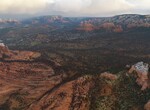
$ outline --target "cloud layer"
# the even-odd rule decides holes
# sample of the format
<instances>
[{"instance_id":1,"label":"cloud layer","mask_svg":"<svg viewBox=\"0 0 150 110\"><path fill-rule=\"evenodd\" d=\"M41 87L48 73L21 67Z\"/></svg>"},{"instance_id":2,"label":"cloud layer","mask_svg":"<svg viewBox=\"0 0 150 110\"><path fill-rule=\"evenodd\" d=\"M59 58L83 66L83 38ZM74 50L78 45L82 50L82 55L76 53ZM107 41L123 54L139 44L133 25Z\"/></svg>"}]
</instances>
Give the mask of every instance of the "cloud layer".
<instances>
[{"instance_id":1,"label":"cloud layer","mask_svg":"<svg viewBox=\"0 0 150 110\"><path fill-rule=\"evenodd\" d=\"M42 15L45 14L59 14L69 16L106 16L118 14L129 13L150 14L150 0L1 0L0 3L0 13L3 14L38 14Z\"/></svg>"},{"instance_id":2,"label":"cloud layer","mask_svg":"<svg viewBox=\"0 0 150 110\"><path fill-rule=\"evenodd\" d=\"M70 0L55 0L55 2L54 2L52 7L51 8L56 11L61 11L67 13L82 14L89 15L104 14L102 15L107 14L111 14L123 12L127 12L131 10L133 7L133 5L129 3L124 0L74 0L76 1Z\"/></svg>"},{"instance_id":3,"label":"cloud layer","mask_svg":"<svg viewBox=\"0 0 150 110\"><path fill-rule=\"evenodd\" d=\"M35 13L42 10L46 7L46 1L42 0L0 0L0 13L4 14L7 13L19 14L30 13Z\"/></svg>"}]
</instances>

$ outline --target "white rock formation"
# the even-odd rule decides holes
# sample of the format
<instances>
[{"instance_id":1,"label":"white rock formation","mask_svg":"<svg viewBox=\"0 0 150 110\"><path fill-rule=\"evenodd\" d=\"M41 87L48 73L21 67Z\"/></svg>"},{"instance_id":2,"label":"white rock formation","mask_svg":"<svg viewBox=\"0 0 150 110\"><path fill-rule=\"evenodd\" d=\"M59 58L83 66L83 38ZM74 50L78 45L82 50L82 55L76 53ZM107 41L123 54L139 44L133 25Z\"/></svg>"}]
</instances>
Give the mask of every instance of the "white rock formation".
<instances>
[{"instance_id":1,"label":"white rock formation","mask_svg":"<svg viewBox=\"0 0 150 110\"><path fill-rule=\"evenodd\" d=\"M136 70L137 71L141 72L145 74L148 74L149 66L148 64L142 62L138 62L138 63L134 65L134 66Z\"/></svg>"},{"instance_id":2,"label":"white rock formation","mask_svg":"<svg viewBox=\"0 0 150 110\"><path fill-rule=\"evenodd\" d=\"M0 43L0 46L5 47L5 44L4 43Z\"/></svg>"},{"instance_id":3,"label":"white rock formation","mask_svg":"<svg viewBox=\"0 0 150 110\"><path fill-rule=\"evenodd\" d=\"M131 67L131 70L130 68L129 73L133 73L134 70L137 74L137 78L136 81L138 85L142 86L141 90L144 90L150 87L149 81L150 79L148 78L149 72L149 65L147 63L141 62L139 62L137 63Z\"/></svg>"}]
</instances>

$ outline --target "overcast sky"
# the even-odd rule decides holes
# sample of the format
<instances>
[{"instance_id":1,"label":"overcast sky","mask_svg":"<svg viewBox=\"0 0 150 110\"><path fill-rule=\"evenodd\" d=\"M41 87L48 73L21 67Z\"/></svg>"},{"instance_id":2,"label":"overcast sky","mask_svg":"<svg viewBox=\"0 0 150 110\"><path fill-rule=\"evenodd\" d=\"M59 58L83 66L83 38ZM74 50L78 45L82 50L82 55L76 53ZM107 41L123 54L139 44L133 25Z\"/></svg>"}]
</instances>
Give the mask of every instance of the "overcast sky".
<instances>
[{"instance_id":1,"label":"overcast sky","mask_svg":"<svg viewBox=\"0 0 150 110\"><path fill-rule=\"evenodd\" d=\"M46 15L54 15L73 16L110 16L122 14L150 14L150 0L0 0L0 17L3 16L24 16L29 15L27 16Z\"/></svg>"}]
</instances>

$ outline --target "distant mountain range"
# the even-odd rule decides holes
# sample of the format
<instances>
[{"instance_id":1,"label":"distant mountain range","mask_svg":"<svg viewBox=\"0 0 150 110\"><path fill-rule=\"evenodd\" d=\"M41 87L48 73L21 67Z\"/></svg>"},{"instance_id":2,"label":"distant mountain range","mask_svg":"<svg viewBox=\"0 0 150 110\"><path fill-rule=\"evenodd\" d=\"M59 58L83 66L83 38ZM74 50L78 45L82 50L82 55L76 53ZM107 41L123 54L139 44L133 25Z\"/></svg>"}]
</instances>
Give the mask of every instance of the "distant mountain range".
<instances>
[{"instance_id":1,"label":"distant mountain range","mask_svg":"<svg viewBox=\"0 0 150 110\"><path fill-rule=\"evenodd\" d=\"M58 29L64 29L75 30L85 31L104 30L114 32L120 32L125 31L129 29L143 27L150 27L150 15L142 15L130 14L126 14L124 15L119 15L112 17L71 17L53 16L44 16L27 19L22 21L9 19L0 19L0 27L3 28L13 26L23 26L28 27L32 25L33 26L38 26L36 25L45 26L52 26Z\"/></svg>"}]
</instances>

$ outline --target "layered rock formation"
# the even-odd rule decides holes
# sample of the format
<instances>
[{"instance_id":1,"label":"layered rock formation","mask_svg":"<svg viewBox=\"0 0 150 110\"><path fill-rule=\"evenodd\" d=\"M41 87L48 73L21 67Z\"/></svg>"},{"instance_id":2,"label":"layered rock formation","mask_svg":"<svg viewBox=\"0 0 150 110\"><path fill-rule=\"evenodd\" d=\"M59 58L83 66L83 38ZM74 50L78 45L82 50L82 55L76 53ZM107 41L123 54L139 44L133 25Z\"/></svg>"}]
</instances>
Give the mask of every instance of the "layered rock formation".
<instances>
[{"instance_id":1,"label":"layered rock formation","mask_svg":"<svg viewBox=\"0 0 150 110\"><path fill-rule=\"evenodd\" d=\"M0 89L1 87L0 96L0 110L7 110L22 109L21 107L25 106L25 105L30 103L34 100L39 96L43 94L43 92L48 90L48 88L55 86L55 84L59 83L62 78L60 74L56 77L51 77L54 75L54 71L51 65L51 62L40 61L36 61L33 59L38 59L36 58L40 57L40 53L36 52L24 51L12 51L8 49L9 48L4 45L1 45L0 48L0 54L1 58L0 65ZM57 78L57 82L56 80Z\"/></svg>"},{"instance_id":2,"label":"layered rock formation","mask_svg":"<svg viewBox=\"0 0 150 110\"><path fill-rule=\"evenodd\" d=\"M95 25L91 22L85 21L86 22L81 22L80 26L77 28L77 30L86 31L103 30L111 32L117 32L115 33L123 32L123 29L121 25L116 25L112 22L113 23L107 22L99 25Z\"/></svg>"},{"instance_id":3,"label":"layered rock formation","mask_svg":"<svg viewBox=\"0 0 150 110\"><path fill-rule=\"evenodd\" d=\"M3 60L8 60L6 61L11 60L32 60L37 58L41 56L41 54L37 52L25 51L13 51L9 50L7 46L6 46L2 43L0 43L0 59Z\"/></svg>"},{"instance_id":4,"label":"layered rock formation","mask_svg":"<svg viewBox=\"0 0 150 110\"><path fill-rule=\"evenodd\" d=\"M81 22L81 23L79 27L78 29L77 27L77 30L88 31L92 31L96 29L96 28L93 24L86 22Z\"/></svg>"}]
</instances>

